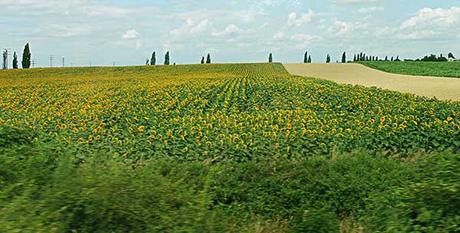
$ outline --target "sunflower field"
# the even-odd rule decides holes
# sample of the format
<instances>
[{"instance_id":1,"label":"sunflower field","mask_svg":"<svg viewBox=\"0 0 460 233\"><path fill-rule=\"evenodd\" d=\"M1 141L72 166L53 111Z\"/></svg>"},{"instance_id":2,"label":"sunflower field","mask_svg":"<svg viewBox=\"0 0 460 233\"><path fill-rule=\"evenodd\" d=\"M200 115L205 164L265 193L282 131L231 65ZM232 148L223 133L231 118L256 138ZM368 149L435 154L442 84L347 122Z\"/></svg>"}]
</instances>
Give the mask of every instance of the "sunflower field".
<instances>
[{"instance_id":1,"label":"sunflower field","mask_svg":"<svg viewBox=\"0 0 460 233\"><path fill-rule=\"evenodd\" d=\"M85 151L100 150L113 151L129 160L144 157L172 156L185 159L231 158L237 160L244 160L258 156L329 155L334 152L346 152L361 150L405 155L422 151L460 150L460 103L441 101L373 88L336 84L331 82L288 75L281 64L237 64L231 65L196 65L160 67L89 68L40 69L0 72L0 125L30 129L41 133L37 140L54 140L64 147L73 148L84 157Z\"/></svg>"}]
</instances>

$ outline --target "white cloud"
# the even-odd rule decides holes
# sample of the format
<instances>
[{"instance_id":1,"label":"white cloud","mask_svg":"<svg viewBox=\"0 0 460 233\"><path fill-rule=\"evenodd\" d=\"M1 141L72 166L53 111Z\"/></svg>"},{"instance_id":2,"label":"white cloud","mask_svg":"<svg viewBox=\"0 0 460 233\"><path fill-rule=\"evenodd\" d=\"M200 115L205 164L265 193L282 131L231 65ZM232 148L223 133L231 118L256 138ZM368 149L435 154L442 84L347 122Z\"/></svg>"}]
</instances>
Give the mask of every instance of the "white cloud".
<instances>
[{"instance_id":1,"label":"white cloud","mask_svg":"<svg viewBox=\"0 0 460 233\"><path fill-rule=\"evenodd\" d=\"M455 37L455 33L459 30L451 30L454 28L460 28L460 7L452 7L450 8L424 8L420 10L413 16L401 23L400 28L399 26L400 31L397 37L403 39L420 39L433 38L437 36L450 37Z\"/></svg>"},{"instance_id":2,"label":"white cloud","mask_svg":"<svg viewBox=\"0 0 460 233\"><path fill-rule=\"evenodd\" d=\"M312 18L316 15L315 14L312 10L309 10L308 12L298 16L296 12L291 12L288 16L288 26L294 26L298 27L303 25L303 24L311 22Z\"/></svg>"},{"instance_id":3,"label":"white cloud","mask_svg":"<svg viewBox=\"0 0 460 233\"><path fill-rule=\"evenodd\" d=\"M460 18L460 7L453 7L448 9L438 8L435 9L431 8L424 8L418 11L416 15L403 22L401 25L401 29L405 29L418 28L429 26L433 27L435 26L442 27L446 27L450 26L459 22Z\"/></svg>"},{"instance_id":4,"label":"white cloud","mask_svg":"<svg viewBox=\"0 0 460 233\"><path fill-rule=\"evenodd\" d=\"M329 31L337 35L338 36L344 36L352 32L353 32L354 28L353 23L343 21L335 20L333 24L334 25L329 28Z\"/></svg>"},{"instance_id":5,"label":"white cloud","mask_svg":"<svg viewBox=\"0 0 460 233\"><path fill-rule=\"evenodd\" d=\"M296 34L292 36L291 35L290 39L295 42L297 43L296 46L298 48L303 49L309 46L314 42L320 39L320 37L312 35L306 34Z\"/></svg>"},{"instance_id":6,"label":"white cloud","mask_svg":"<svg viewBox=\"0 0 460 233\"><path fill-rule=\"evenodd\" d=\"M372 3L381 2L384 0L331 0L332 2L337 3L348 4L365 3Z\"/></svg>"},{"instance_id":7,"label":"white cloud","mask_svg":"<svg viewBox=\"0 0 460 233\"><path fill-rule=\"evenodd\" d=\"M210 29L210 23L208 18L204 19L197 23L191 18L187 18L185 24L179 28L177 28L171 31L171 34L176 37L179 38L186 36L195 34L202 33Z\"/></svg>"},{"instance_id":8,"label":"white cloud","mask_svg":"<svg viewBox=\"0 0 460 233\"><path fill-rule=\"evenodd\" d=\"M276 33L273 37L273 39L277 40L281 40L285 38L285 34L283 32L280 32Z\"/></svg>"},{"instance_id":9,"label":"white cloud","mask_svg":"<svg viewBox=\"0 0 460 233\"><path fill-rule=\"evenodd\" d=\"M385 9L382 7L362 7L357 10L358 13L367 14L380 11L382 11Z\"/></svg>"},{"instance_id":10,"label":"white cloud","mask_svg":"<svg viewBox=\"0 0 460 233\"><path fill-rule=\"evenodd\" d=\"M244 31L237 26L233 24L231 24L227 26L223 31L217 32L212 33L213 36L220 37L234 37L243 32Z\"/></svg>"},{"instance_id":11,"label":"white cloud","mask_svg":"<svg viewBox=\"0 0 460 233\"><path fill-rule=\"evenodd\" d=\"M122 39L129 40L136 39L140 38L140 35L135 29L131 29L127 31L122 35Z\"/></svg>"}]
</instances>

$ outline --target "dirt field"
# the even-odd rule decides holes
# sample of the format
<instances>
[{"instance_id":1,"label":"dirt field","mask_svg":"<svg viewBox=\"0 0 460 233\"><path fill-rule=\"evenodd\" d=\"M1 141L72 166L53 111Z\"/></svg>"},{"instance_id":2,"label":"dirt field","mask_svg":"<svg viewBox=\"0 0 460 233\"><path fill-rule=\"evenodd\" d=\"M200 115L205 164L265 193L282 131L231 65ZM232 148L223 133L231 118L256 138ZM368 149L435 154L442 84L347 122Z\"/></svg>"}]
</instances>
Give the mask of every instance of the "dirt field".
<instances>
[{"instance_id":1,"label":"dirt field","mask_svg":"<svg viewBox=\"0 0 460 233\"><path fill-rule=\"evenodd\" d=\"M321 78L341 83L367 86L369 87L373 86L406 93L411 93L422 96L433 97L444 100L451 100L460 101L460 78L451 78L429 77L401 75L397 74L392 74L372 69L360 64L284 64L285 68L292 74L301 76Z\"/></svg>"}]
</instances>

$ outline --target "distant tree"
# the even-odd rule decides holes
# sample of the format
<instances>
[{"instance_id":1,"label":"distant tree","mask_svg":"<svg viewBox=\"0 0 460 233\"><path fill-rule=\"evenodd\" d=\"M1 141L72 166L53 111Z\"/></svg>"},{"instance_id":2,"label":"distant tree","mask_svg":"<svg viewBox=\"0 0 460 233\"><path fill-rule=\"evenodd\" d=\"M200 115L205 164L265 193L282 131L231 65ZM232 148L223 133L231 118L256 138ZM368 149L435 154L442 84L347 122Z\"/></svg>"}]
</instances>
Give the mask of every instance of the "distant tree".
<instances>
[{"instance_id":1,"label":"distant tree","mask_svg":"<svg viewBox=\"0 0 460 233\"><path fill-rule=\"evenodd\" d=\"M343 52L342 57L342 63L346 63L346 52Z\"/></svg>"},{"instance_id":2,"label":"distant tree","mask_svg":"<svg viewBox=\"0 0 460 233\"><path fill-rule=\"evenodd\" d=\"M326 63L330 63L331 61L330 55L328 54L326 58Z\"/></svg>"},{"instance_id":3,"label":"distant tree","mask_svg":"<svg viewBox=\"0 0 460 233\"><path fill-rule=\"evenodd\" d=\"M400 61L399 56L396 56L398 57L394 60L397 62L400 62L401 60Z\"/></svg>"},{"instance_id":4,"label":"distant tree","mask_svg":"<svg viewBox=\"0 0 460 233\"><path fill-rule=\"evenodd\" d=\"M150 60L148 59L146 59L146 64L144 65L150 65Z\"/></svg>"},{"instance_id":5,"label":"distant tree","mask_svg":"<svg viewBox=\"0 0 460 233\"><path fill-rule=\"evenodd\" d=\"M311 55L309 55L308 58L308 63L312 63Z\"/></svg>"},{"instance_id":6,"label":"distant tree","mask_svg":"<svg viewBox=\"0 0 460 233\"><path fill-rule=\"evenodd\" d=\"M394 60L394 57L391 57L391 62L395 61Z\"/></svg>"},{"instance_id":7,"label":"distant tree","mask_svg":"<svg viewBox=\"0 0 460 233\"><path fill-rule=\"evenodd\" d=\"M166 54L165 53L165 58L164 65L170 65L170 54L168 50Z\"/></svg>"},{"instance_id":8,"label":"distant tree","mask_svg":"<svg viewBox=\"0 0 460 233\"><path fill-rule=\"evenodd\" d=\"M201 64L205 64L205 60L204 55L201 60Z\"/></svg>"},{"instance_id":9,"label":"distant tree","mask_svg":"<svg viewBox=\"0 0 460 233\"><path fill-rule=\"evenodd\" d=\"M13 57L13 69L18 69L18 61L17 54L18 53L14 52Z\"/></svg>"},{"instance_id":10,"label":"distant tree","mask_svg":"<svg viewBox=\"0 0 460 233\"><path fill-rule=\"evenodd\" d=\"M157 61L156 57L156 53L155 50L152 54L151 61L151 65L156 65L156 61Z\"/></svg>"},{"instance_id":11,"label":"distant tree","mask_svg":"<svg viewBox=\"0 0 460 233\"><path fill-rule=\"evenodd\" d=\"M455 55L454 57L453 53L450 52L448 55L448 58L451 59L455 59Z\"/></svg>"},{"instance_id":12,"label":"distant tree","mask_svg":"<svg viewBox=\"0 0 460 233\"><path fill-rule=\"evenodd\" d=\"M3 56L2 70L3 69L7 69L8 65L7 63L9 62L7 62L8 58L8 51L5 49L2 54Z\"/></svg>"},{"instance_id":13,"label":"distant tree","mask_svg":"<svg viewBox=\"0 0 460 233\"><path fill-rule=\"evenodd\" d=\"M306 51L304 55L304 63L308 63L308 52Z\"/></svg>"},{"instance_id":14,"label":"distant tree","mask_svg":"<svg viewBox=\"0 0 460 233\"><path fill-rule=\"evenodd\" d=\"M273 61L273 56L271 52L269 55L269 63L272 63Z\"/></svg>"},{"instance_id":15,"label":"distant tree","mask_svg":"<svg viewBox=\"0 0 460 233\"><path fill-rule=\"evenodd\" d=\"M388 56L385 56L385 61L388 61Z\"/></svg>"},{"instance_id":16,"label":"distant tree","mask_svg":"<svg viewBox=\"0 0 460 233\"><path fill-rule=\"evenodd\" d=\"M31 62L31 55L29 43L27 43L24 48L22 62L22 66L25 70L26 69L30 68Z\"/></svg>"},{"instance_id":17,"label":"distant tree","mask_svg":"<svg viewBox=\"0 0 460 233\"><path fill-rule=\"evenodd\" d=\"M207 64L211 64L211 57L209 53L208 52L206 62Z\"/></svg>"},{"instance_id":18,"label":"distant tree","mask_svg":"<svg viewBox=\"0 0 460 233\"><path fill-rule=\"evenodd\" d=\"M354 62L356 62L356 54L354 54L353 61Z\"/></svg>"}]
</instances>

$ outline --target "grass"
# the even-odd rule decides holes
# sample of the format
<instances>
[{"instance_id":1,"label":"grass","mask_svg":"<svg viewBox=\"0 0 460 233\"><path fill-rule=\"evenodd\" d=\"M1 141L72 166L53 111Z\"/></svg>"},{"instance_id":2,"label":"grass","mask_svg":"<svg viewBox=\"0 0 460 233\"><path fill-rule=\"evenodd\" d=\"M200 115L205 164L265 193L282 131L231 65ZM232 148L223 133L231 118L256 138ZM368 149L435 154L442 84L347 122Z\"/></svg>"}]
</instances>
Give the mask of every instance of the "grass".
<instances>
[{"instance_id":1,"label":"grass","mask_svg":"<svg viewBox=\"0 0 460 233\"><path fill-rule=\"evenodd\" d=\"M460 78L460 62L383 62L380 61L376 62L360 62L369 67L391 73L410 75L424 76L445 77Z\"/></svg>"},{"instance_id":2,"label":"grass","mask_svg":"<svg viewBox=\"0 0 460 233\"><path fill-rule=\"evenodd\" d=\"M240 64L236 65L210 65L102 68L33 69L0 72L0 232L361 232L458 232L460 215L456 211L459 201L460 104L371 88L355 87L289 75L280 64Z\"/></svg>"}]
</instances>

